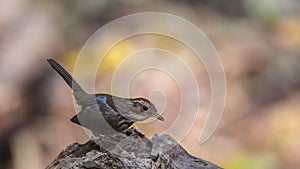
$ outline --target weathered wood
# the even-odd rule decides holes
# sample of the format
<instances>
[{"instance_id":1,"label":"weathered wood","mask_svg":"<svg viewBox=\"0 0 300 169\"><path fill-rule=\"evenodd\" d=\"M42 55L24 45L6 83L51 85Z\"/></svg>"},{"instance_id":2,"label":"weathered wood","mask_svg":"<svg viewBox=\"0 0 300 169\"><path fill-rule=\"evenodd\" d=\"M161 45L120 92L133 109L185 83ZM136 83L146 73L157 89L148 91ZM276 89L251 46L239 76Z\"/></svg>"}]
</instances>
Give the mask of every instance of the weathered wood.
<instances>
[{"instance_id":1,"label":"weathered wood","mask_svg":"<svg viewBox=\"0 0 300 169\"><path fill-rule=\"evenodd\" d=\"M46 169L101 169L105 168L114 169L125 169L134 168L138 169L142 168L149 169L157 169L159 168L166 169L170 168L175 169L221 169L221 168L207 161L192 156L176 142L173 138L166 134L157 134L151 139L146 138L141 132L131 128L126 134L120 134L112 136L102 136L94 137L84 144L75 143L70 145L63 151L57 157Z\"/></svg>"}]
</instances>

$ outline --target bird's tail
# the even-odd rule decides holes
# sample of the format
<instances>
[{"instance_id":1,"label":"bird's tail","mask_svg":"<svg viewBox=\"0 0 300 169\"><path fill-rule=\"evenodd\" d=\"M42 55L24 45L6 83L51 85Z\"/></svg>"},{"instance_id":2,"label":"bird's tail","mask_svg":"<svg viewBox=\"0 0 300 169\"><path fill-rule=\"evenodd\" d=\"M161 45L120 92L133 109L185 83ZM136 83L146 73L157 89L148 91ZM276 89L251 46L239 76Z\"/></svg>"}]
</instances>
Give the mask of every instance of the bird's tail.
<instances>
[{"instance_id":1,"label":"bird's tail","mask_svg":"<svg viewBox=\"0 0 300 169\"><path fill-rule=\"evenodd\" d=\"M47 59L47 60L52 67L54 68L72 89L74 94L74 96L78 103L80 104L80 100L81 100L87 96L88 95L81 87L75 79L62 67L59 63L52 59Z\"/></svg>"}]
</instances>

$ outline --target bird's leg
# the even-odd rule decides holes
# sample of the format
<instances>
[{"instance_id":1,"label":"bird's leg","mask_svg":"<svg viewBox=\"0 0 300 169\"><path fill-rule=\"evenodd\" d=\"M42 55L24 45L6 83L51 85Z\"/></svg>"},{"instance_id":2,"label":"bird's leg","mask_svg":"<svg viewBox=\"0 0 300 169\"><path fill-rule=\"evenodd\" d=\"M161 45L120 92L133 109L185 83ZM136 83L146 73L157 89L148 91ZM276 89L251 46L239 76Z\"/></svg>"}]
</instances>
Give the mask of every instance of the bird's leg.
<instances>
[{"instance_id":1,"label":"bird's leg","mask_svg":"<svg viewBox=\"0 0 300 169\"><path fill-rule=\"evenodd\" d=\"M128 136L137 136L141 138L145 137L145 135L142 131L142 129L141 131L138 127L134 126L130 128L124 130L123 133L127 135Z\"/></svg>"}]
</instances>

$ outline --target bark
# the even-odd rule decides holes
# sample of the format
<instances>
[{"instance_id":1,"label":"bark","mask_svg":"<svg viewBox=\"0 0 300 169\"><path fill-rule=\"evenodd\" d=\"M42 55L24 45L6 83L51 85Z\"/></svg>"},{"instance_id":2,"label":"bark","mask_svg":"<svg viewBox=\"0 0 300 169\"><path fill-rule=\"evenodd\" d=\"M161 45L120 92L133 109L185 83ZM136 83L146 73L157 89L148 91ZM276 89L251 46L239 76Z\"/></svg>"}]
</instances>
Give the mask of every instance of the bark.
<instances>
[{"instance_id":1,"label":"bark","mask_svg":"<svg viewBox=\"0 0 300 169\"><path fill-rule=\"evenodd\" d=\"M88 142L81 144L75 143L70 145L58 155L58 156L46 169L99 169L107 168L112 169L125 169L134 168L138 169L142 168L149 169L157 169L159 168L166 169L170 168L175 169L221 169L221 168L207 161L192 156L170 136L166 134L157 134L151 139L146 138L141 132L136 129L131 129L125 134L120 134L112 136L99 136L91 138Z\"/></svg>"}]
</instances>

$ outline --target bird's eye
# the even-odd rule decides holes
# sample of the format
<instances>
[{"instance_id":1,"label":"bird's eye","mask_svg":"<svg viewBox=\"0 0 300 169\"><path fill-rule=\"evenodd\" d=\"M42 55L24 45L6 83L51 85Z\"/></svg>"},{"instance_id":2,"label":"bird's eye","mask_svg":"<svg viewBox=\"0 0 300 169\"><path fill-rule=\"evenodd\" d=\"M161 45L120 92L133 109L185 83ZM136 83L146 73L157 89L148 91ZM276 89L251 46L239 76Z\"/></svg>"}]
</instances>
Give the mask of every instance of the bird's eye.
<instances>
[{"instance_id":1,"label":"bird's eye","mask_svg":"<svg viewBox=\"0 0 300 169\"><path fill-rule=\"evenodd\" d=\"M148 111L150 107L150 104L147 102L141 99L135 99L137 100L133 100L133 104L134 102L133 106L140 112Z\"/></svg>"},{"instance_id":2,"label":"bird's eye","mask_svg":"<svg viewBox=\"0 0 300 169\"><path fill-rule=\"evenodd\" d=\"M143 106L143 110L146 111L148 110L148 107L147 106Z\"/></svg>"}]
</instances>

